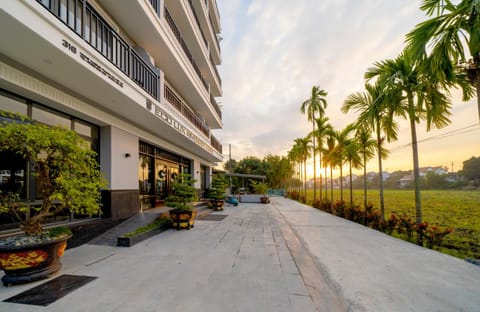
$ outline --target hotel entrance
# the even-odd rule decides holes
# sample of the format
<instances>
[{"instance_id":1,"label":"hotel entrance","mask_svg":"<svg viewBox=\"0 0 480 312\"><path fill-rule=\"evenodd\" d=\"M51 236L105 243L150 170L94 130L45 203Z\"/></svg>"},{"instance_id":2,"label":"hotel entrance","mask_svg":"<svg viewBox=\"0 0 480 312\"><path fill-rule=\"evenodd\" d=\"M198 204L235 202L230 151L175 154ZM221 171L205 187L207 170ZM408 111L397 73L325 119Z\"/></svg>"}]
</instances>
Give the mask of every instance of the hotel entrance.
<instances>
[{"instance_id":1,"label":"hotel entrance","mask_svg":"<svg viewBox=\"0 0 480 312\"><path fill-rule=\"evenodd\" d=\"M191 161L182 157L163 150L143 142L140 142L139 169L139 191L141 206L142 210L163 205L164 202L171 192L173 182L176 176L181 173L190 173Z\"/></svg>"},{"instance_id":2,"label":"hotel entrance","mask_svg":"<svg viewBox=\"0 0 480 312\"><path fill-rule=\"evenodd\" d=\"M172 185L175 178L179 173L180 169L180 165L159 159L155 159L155 170L156 174L155 193L157 201L165 200L168 195L171 191Z\"/></svg>"}]
</instances>

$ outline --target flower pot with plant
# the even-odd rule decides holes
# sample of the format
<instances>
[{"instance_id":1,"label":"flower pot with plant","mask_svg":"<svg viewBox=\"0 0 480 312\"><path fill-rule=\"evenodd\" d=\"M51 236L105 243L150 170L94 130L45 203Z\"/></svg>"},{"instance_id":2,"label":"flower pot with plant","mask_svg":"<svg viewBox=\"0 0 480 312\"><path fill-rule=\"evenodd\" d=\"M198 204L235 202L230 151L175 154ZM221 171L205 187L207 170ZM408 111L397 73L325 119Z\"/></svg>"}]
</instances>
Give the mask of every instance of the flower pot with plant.
<instances>
[{"instance_id":1,"label":"flower pot with plant","mask_svg":"<svg viewBox=\"0 0 480 312\"><path fill-rule=\"evenodd\" d=\"M100 213L100 189L106 185L100 173L95 153L81 137L73 131L58 127L52 127L41 124L19 115L0 112L6 121L0 124L0 152L12 153L23 159L32 170L32 175L37 181L37 190L42 196L38 205L27 198L23 198L20 192L0 190L0 213L10 215L18 221L24 234L0 240L0 267L5 273L2 279L3 285L18 284L43 279L61 269L59 259L66 247L66 242L72 235L69 229L44 230L44 219L65 210L72 212L92 215Z\"/></svg>"},{"instance_id":2,"label":"flower pot with plant","mask_svg":"<svg viewBox=\"0 0 480 312\"><path fill-rule=\"evenodd\" d=\"M216 175L212 180L210 188L208 192L208 196L210 200L210 203L214 209L214 210L219 211L223 210L224 202L226 197L225 190L227 186L227 181L223 175Z\"/></svg>"},{"instance_id":3,"label":"flower pot with plant","mask_svg":"<svg viewBox=\"0 0 480 312\"><path fill-rule=\"evenodd\" d=\"M191 203L193 202L196 192L194 186L195 180L191 178L191 174L181 173L175 177L172 187L172 194L167 198L166 203L167 206L174 209L169 210L172 226L178 230L182 228L189 229L194 226L194 222L197 212Z\"/></svg>"},{"instance_id":4,"label":"flower pot with plant","mask_svg":"<svg viewBox=\"0 0 480 312\"><path fill-rule=\"evenodd\" d=\"M258 194L262 195L260 198L261 203L270 203L270 200L268 196L267 195L268 188L268 184L264 182L254 181L256 180L250 180L250 182L253 188L255 193Z\"/></svg>"}]
</instances>

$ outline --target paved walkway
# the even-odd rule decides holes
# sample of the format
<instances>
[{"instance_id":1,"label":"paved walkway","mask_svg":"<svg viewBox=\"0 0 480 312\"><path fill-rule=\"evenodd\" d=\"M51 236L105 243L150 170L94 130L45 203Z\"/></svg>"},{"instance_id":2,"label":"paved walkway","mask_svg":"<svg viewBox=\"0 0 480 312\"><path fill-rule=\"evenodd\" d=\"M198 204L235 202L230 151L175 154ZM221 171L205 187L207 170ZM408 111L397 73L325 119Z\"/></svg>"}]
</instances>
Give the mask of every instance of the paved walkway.
<instances>
[{"instance_id":1,"label":"paved walkway","mask_svg":"<svg viewBox=\"0 0 480 312\"><path fill-rule=\"evenodd\" d=\"M197 220L193 229L181 231L170 230L159 234L130 248L88 244L67 250L62 260L63 266L61 273L94 276L98 278L46 307L0 302L0 311L243 311L480 311L480 268L464 261L413 245L283 198L273 198L271 204L243 204L213 213L229 215L222 221ZM8 288L0 287L0 301L42 283L43 281Z\"/></svg>"}]
</instances>

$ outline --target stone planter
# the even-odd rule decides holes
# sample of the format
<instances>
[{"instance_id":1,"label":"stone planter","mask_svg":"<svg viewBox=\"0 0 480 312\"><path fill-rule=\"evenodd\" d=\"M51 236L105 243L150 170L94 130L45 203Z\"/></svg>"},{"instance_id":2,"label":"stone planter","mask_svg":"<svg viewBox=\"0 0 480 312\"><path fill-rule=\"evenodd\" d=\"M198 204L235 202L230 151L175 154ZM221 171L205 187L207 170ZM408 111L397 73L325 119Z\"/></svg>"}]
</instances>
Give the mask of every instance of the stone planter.
<instances>
[{"instance_id":1,"label":"stone planter","mask_svg":"<svg viewBox=\"0 0 480 312\"><path fill-rule=\"evenodd\" d=\"M55 240L51 240L31 245L0 247L0 267L5 273L2 280L4 286L31 282L46 278L52 274L58 272L61 268L60 258L63 254L66 247L67 240L72 236L71 234Z\"/></svg>"},{"instance_id":2,"label":"stone planter","mask_svg":"<svg viewBox=\"0 0 480 312\"><path fill-rule=\"evenodd\" d=\"M264 204L270 203L270 201L269 197L260 197L260 202Z\"/></svg>"},{"instance_id":3,"label":"stone planter","mask_svg":"<svg viewBox=\"0 0 480 312\"><path fill-rule=\"evenodd\" d=\"M134 245L142 241L162 232L168 229L166 228L168 227L158 227L138 234L130 237L125 237L123 236L117 237L117 246L124 247L129 247Z\"/></svg>"},{"instance_id":4,"label":"stone planter","mask_svg":"<svg viewBox=\"0 0 480 312\"><path fill-rule=\"evenodd\" d=\"M193 227L194 227L194 221L197 214L197 209L191 210L181 210L173 209L169 211L171 220L172 220L172 227L177 229L178 230L185 228L188 230Z\"/></svg>"},{"instance_id":5,"label":"stone planter","mask_svg":"<svg viewBox=\"0 0 480 312\"><path fill-rule=\"evenodd\" d=\"M217 211L222 211L224 206L224 200L211 200L210 202L213 207L214 210Z\"/></svg>"}]
</instances>

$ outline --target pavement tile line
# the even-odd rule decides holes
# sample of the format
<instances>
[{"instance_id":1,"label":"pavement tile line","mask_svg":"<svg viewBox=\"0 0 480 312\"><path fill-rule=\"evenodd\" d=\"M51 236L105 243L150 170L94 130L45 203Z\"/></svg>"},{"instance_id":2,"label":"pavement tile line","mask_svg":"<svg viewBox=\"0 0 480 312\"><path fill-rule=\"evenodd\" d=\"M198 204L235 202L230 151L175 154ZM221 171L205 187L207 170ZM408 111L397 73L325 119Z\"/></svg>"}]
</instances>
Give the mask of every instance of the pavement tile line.
<instances>
[{"instance_id":1,"label":"pavement tile line","mask_svg":"<svg viewBox=\"0 0 480 312\"><path fill-rule=\"evenodd\" d=\"M355 306L351 302L347 302L343 296L340 286L330 279L327 269L321 264L315 261L314 258L302 244L301 238L297 235L295 231L288 223L288 222L278 209L277 204L273 202L268 212L272 223L279 228L288 249L291 255L294 260L299 272L308 291L311 299L315 307L316 311L326 312L330 311L334 312L349 311L363 311L363 307Z\"/></svg>"}]
</instances>

